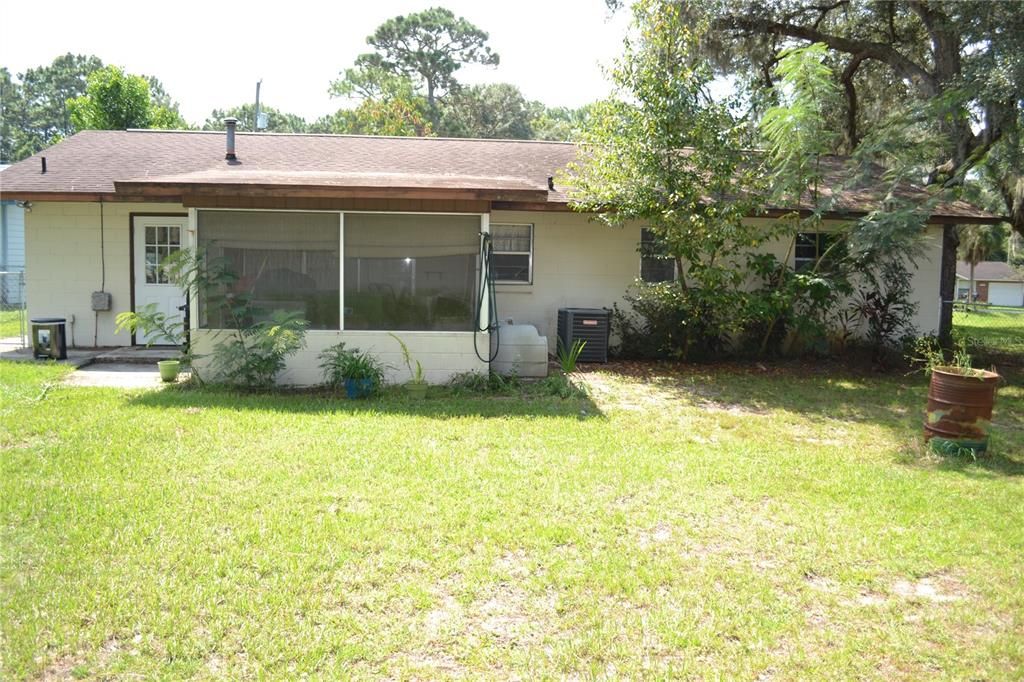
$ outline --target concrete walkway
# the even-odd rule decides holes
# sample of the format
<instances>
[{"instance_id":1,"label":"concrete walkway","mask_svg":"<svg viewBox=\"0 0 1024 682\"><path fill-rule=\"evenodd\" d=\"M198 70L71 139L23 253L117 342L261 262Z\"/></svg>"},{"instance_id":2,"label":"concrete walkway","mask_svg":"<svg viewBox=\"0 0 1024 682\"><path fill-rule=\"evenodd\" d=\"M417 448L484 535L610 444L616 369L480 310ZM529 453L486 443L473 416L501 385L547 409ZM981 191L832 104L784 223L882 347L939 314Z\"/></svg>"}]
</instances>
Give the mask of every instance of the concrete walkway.
<instances>
[{"instance_id":1,"label":"concrete walkway","mask_svg":"<svg viewBox=\"0 0 1024 682\"><path fill-rule=\"evenodd\" d=\"M105 362L92 364L80 368L68 375L65 383L71 386L94 387L109 387L133 389L138 388L159 388L165 385L160 379L159 373L155 365L135 363L109 363Z\"/></svg>"},{"instance_id":2,"label":"concrete walkway","mask_svg":"<svg viewBox=\"0 0 1024 682\"><path fill-rule=\"evenodd\" d=\"M175 358L178 354L177 348L151 348L135 347L84 349L68 348L67 359L57 362L77 368L65 380L66 385L79 386L130 388L158 388L165 385L160 379L156 363L161 360ZM24 362L44 362L33 357L31 348L25 348L18 337L0 339L0 359ZM187 378L187 372L179 375L179 381Z\"/></svg>"}]
</instances>

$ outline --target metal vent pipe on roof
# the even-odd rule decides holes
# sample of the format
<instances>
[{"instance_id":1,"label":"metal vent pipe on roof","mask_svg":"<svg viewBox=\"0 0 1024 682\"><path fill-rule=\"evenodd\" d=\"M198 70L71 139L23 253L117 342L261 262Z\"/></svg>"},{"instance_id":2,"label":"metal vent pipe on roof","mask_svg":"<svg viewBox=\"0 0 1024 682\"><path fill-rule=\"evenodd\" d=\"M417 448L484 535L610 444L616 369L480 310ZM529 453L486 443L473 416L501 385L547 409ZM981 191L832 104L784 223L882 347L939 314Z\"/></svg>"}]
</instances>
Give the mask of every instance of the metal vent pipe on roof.
<instances>
[{"instance_id":1,"label":"metal vent pipe on roof","mask_svg":"<svg viewBox=\"0 0 1024 682\"><path fill-rule=\"evenodd\" d=\"M237 159L235 151L235 135L238 119L233 117L229 117L222 120L226 127L226 150L225 159L229 161L233 161Z\"/></svg>"}]
</instances>

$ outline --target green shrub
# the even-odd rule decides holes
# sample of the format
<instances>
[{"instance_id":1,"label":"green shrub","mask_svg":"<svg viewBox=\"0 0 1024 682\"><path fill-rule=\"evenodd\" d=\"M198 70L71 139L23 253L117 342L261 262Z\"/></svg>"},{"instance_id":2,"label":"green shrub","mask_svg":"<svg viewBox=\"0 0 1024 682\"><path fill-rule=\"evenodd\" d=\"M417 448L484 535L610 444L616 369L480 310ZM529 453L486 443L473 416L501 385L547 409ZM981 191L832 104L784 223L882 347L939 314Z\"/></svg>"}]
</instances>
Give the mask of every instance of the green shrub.
<instances>
[{"instance_id":1,"label":"green shrub","mask_svg":"<svg viewBox=\"0 0 1024 682\"><path fill-rule=\"evenodd\" d=\"M287 358L305 346L305 336L309 323L296 313L275 311L270 314L269 319L253 323L243 328L232 330L214 346L211 361L212 378L216 381L251 389L266 389L274 386L278 375L285 367Z\"/></svg>"},{"instance_id":2,"label":"green shrub","mask_svg":"<svg viewBox=\"0 0 1024 682\"><path fill-rule=\"evenodd\" d=\"M368 352L357 349L346 349L344 341L324 349L319 355L321 371L326 385L331 388L338 389L344 388L345 382L350 379L360 381L370 380L373 384L375 392L384 384L384 367Z\"/></svg>"},{"instance_id":3,"label":"green shrub","mask_svg":"<svg viewBox=\"0 0 1024 682\"><path fill-rule=\"evenodd\" d=\"M577 398L585 398L589 395L586 390L582 385L577 383L569 376L565 374L553 374L533 384L542 394L554 396L564 399Z\"/></svg>"},{"instance_id":4,"label":"green shrub","mask_svg":"<svg viewBox=\"0 0 1024 682\"><path fill-rule=\"evenodd\" d=\"M505 377L494 372L483 374L475 372L467 372L454 375L447 385L457 393L496 394L512 394L521 388L521 380L516 376Z\"/></svg>"},{"instance_id":5,"label":"green shrub","mask_svg":"<svg viewBox=\"0 0 1024 682\"><path fill-rule=\"evenodd\" d=\"M647 283L638 282L624 295L629 311L614 305L612 319L613 331L620 340L615 352L622 357L655 359L700 360L720 357L731 345L730 339L743 328L743 292L723 289L715 291L710 288L685 288L677 282Z\"/></svg>"}]
</instances>

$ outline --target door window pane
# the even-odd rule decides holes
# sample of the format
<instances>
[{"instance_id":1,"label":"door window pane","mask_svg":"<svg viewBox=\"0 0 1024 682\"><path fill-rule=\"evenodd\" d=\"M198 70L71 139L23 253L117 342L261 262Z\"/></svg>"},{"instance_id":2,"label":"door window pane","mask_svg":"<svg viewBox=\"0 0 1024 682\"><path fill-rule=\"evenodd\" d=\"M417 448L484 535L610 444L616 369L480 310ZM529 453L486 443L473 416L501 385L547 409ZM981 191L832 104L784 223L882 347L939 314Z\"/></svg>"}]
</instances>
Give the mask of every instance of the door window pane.
<instances>
[{"instance_id":1,"label":"door window pane","mask_svg":"<svg viewBox=\"0 0 1024 682\"><path fill-rule=\"evenodd\" d=\"M244 324L268 318L273 311L279 310L298 313L309 322L311 329L338 329L340 324L339 301L339 236L340 222L338 213L307 213L240 211L200 211L198 215L198 243L209 259L221 259L237 278L229 292L214 292L215 296L224 293L244 294L251 298L256 319L239 321ZM229 328L235 325L224 309L218 307L212 302L200 301L200 324L205 328Z\"/></svg>"},{"instance_id":2,"label":"door window pane","mask_svg":"<svg viewBox=\"0 0 1024 682\"><path fill-rule=\"evenodd\" d=\"M345 213L345 328L375 330L445 330L468 331L473 330L476 291L480 220L477 216L366 214Z\"/></svg>"}]
</instances>

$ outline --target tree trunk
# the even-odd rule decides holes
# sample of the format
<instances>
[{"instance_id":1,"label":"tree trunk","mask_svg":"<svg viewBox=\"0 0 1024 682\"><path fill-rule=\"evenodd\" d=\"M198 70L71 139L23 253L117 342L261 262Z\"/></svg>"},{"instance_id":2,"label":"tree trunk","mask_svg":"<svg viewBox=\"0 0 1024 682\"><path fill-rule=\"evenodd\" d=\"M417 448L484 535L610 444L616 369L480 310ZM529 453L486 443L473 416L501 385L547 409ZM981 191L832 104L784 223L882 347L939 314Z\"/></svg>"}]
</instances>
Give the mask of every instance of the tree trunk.
<instances>
[{"instance_id":1,"label":"tree trunk","mask_svg":"<svg viewBox=\"0 0 1024 682\"><path fill-rule=\"evenodd\" d=\"M959 241L956 225L944 225L943 230L943 235L940 284L940 314L938 334L940 345L944 348L948 349L952 348L953 303L955 299L957 254Z\"/></svg>"},{"instance_id":2,"label":"tree trunk","mask_svg":"<svg viewBox=\"0 0 1024 682\"><path fill-rule=\"evenodd\" d=\"M426 79L427 91L427 95L428 115L433 128L433 134L438 135L439 121L440 117L436 102L435 90L435 86L432 80Z\"/></svg>"},{"instance_id":3,"label":"tree trunk","mask_svg":"<svg viewBox=\"0 0 1024 682\"><path fill-rule=\"evenodd\" d=\"M968 298L969 302L973 304L975 302L975 279L974 275L975 269L975 263L973 259L970 262L969 285Z\"/></svg>"}]
</instances>

